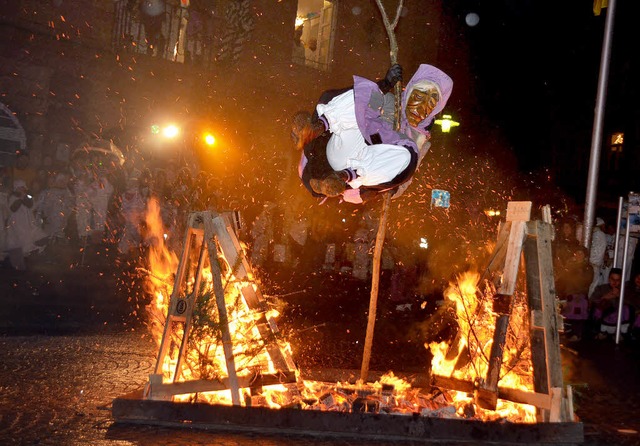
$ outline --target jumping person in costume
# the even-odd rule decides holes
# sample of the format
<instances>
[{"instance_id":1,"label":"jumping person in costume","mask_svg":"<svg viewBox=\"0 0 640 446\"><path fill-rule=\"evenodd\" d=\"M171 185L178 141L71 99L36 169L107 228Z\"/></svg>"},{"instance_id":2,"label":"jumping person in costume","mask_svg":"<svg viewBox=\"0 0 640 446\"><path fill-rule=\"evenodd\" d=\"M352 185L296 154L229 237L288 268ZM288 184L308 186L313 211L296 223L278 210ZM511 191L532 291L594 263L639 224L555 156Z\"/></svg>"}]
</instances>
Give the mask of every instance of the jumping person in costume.
<instances>
[{"instance_id":1,"label":"jumping person in costume","mask_svg":"<svg viewBox=\"0 0 640 446\"><path fill-rule=\"evenodd\" d=\"M291 135L297 149L302 151L298 172L303 184L314 197L339 196L345 188L346 173L340 173L335 171L327 159L326 149L332 133L327 130L326 122L320 121L316 109L313 114L303 111L294 114ZM374 84L377 91L388 93L402 77L402 67L396 64L389 69L384 78ZM343 88L322 92L317 104L326 104L336 97L347 92L353 92L353 88ZM315 187L311 186L312 179Z\"/></svg>"},{"instance_id":2,"label":"jumping person in costume","mask_svg":"<svg viewBox=\"0 0 640 446\"><path fill-rule=\"evenodd\" d=\"M434 118L444 107L451 93L453 82L445 73L429 65L421 65L409 82L402 96L401 125L400 131L394 131L394 95L388 92L402 74L401 66L393 65L383 80L376 83L354 75L354 88L324 92L316 108L316 114L305 122L300 114L296 115L298 121L294 123L294 133L299 147L303 146L304 150L299 168L300 178L314 196L342 196L345 201L360 203L371 196L384 191L394 191L394 197L399 196L409 183L413 174L429 147L429 128Z\"/></svg>"}]
</instances>

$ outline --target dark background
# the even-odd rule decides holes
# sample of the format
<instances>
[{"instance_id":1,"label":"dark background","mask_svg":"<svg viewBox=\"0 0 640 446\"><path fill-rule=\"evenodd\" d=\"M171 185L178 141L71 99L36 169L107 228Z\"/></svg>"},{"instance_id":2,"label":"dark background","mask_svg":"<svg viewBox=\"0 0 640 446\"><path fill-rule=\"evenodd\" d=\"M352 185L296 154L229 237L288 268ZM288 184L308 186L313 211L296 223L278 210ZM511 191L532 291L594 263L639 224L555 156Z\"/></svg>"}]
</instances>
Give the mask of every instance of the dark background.
<instances>
[{"instance_id":1,"label":"dark background","mask_svg":"<svg viewBox=\"0 0 640 446\"><path fill-rule=\"evenodd\" d=\"M458 31L468 47L470 78L474 81L477 101L488 122L502 131L516 158L520 171L548 170L557 184L579 203L583 202L591 143L598 78L607 8L598 16L594 16L591 1L577 0L546 2L528 0L474 1L458 0L446 3L447 11L459 26ZM640 7L636 1L617 1L603 139L599 197L605 202L637 188L639 131L638 86L638 44L636 21ZM608 145L611 132L625 132L624 150L616 166ZM463 21L469 12L478 13L480 21L476 27L469 27ZM453 40L447 51L456 54ZM468 116L467 119L476 120L478 116Z\"/></svg>"}]
</instances>

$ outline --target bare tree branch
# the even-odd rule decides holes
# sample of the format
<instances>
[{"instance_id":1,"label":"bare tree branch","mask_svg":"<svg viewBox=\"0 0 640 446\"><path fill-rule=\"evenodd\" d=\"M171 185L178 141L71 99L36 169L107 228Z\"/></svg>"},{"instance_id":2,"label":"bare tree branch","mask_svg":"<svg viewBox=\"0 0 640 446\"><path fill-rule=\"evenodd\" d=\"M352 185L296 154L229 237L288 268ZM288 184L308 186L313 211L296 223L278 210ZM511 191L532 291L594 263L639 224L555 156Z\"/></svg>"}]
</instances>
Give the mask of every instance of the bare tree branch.
<instances>
[{"instance_id":1,"label":"bare tree branch","mask_svg":"<svg viewBox=\"0 0 640 446\"><path fill-rule=\"evenodd\" d=\"M380 264L386 229L386 225L391 199L391 192L385 192L384 198L373 257L372 278L372 282L369 307L369 311L360 377L361 381L366 382L368 376L377 308L377 303L380 274ZM398 11L393 27L389 21L381 0L376 0L379 9L390 41L390 56L392 65L397 63L397 59L398 47L394 32L399 16L403 1L399 0ZM401 95L402 89L401 82L397 82L395 86L395 128L400 129L400 119Z\"/></svg>"}]
</instances>

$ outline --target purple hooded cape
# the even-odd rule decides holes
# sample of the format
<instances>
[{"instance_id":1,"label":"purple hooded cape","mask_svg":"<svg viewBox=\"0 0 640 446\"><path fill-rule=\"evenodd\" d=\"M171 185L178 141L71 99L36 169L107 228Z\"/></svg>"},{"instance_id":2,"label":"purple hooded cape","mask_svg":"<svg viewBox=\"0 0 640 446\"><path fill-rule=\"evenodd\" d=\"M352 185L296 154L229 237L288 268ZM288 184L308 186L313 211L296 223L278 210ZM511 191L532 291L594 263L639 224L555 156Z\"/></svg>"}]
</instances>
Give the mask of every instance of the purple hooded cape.
<instances>
[{"instance_id":1,"label":"purple hooded cape","mask_svg":"<svg viewBox=\"0 0 640 446\"><path fill-rule=\"evenodd\" d=\"M370 139L374 135L379 135L382 143L405 145L410 145L417 151L416 143L411 138L411 128L423 134L428 134L427 128L431 123L436 115L443 110L452 92L453 82L449 76L436 67L426 64L422 64L411 78L402 94L401 129L402 133L395 132L392 125L386 120L381 118L381 109L372 107L371 102L372 95L384 96L377 84L365 78L354 76L354 90L355 112L358 126L368 143L376 143ZM414 87L425 81L430 81L438 86L440 93L440 99L432 112L416 127L411 127L407 121L405 111L408 95Z\"/></svg>"}]
</instances>

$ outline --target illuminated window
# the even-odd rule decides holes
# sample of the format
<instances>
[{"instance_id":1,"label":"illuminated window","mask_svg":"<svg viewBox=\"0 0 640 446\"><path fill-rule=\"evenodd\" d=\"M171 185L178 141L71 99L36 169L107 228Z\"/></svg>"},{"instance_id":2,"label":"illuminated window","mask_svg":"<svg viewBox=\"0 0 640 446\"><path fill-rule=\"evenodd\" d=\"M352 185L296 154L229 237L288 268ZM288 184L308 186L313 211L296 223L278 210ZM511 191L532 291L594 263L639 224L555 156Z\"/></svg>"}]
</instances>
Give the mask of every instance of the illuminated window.
<instances>
[{"instance_id":1,"label":"illuminated window","mask_svg":"<svg viewBox=\"0 0 640 446\"><path fill-rule=\"evenodd\" d=\"M620 132L617 132L612 134L611 139L611 151L614 152L622 152L624 141L624 133Z\"/></svg>"},{"instance_id":2,"label":"illuminated window","mask_svg":"<svg viewBox=\"0 0 640 446\"><path fill-rule=\"evenodd\" d=\"M337 12L336 1L320 0L299 0L296 18L294 26L294 37L292 57L293 62L299 64L327 71L331 64Z\"/></svg>"},{"instance_id":3,"label":"illuminated window","mask_svg":"<svg viewBox=\"0 0 640 446\"><path fill-rule=\"evenodd\" d=\"M614 172L618 171L620 169L620 165L623 155L624 133L620 132L612 133L610 140L610 150L607 155L606 161L607 165L607 170Z\"/></svg>"},{"instance_id":4,"label":"illuminated window","mask_svg":"<svg viewBox=\"0 0 640 446\"><path fill-rule=\"evenodd\" d=\"M181 63L192 63L209 67L214 57L213 41L214 43L213 6L205 2L192 2L188 0L169 2L162 0L146 0L142 2L135 2L127 0L114 0L114 23L112 37L112 44L115 50L149 55ZM249 12L246 4L244 9L238 7L237 14L231 19L245 18ZM233 23L239 23L240 19Z\"/></svg>"}]
</instances>

